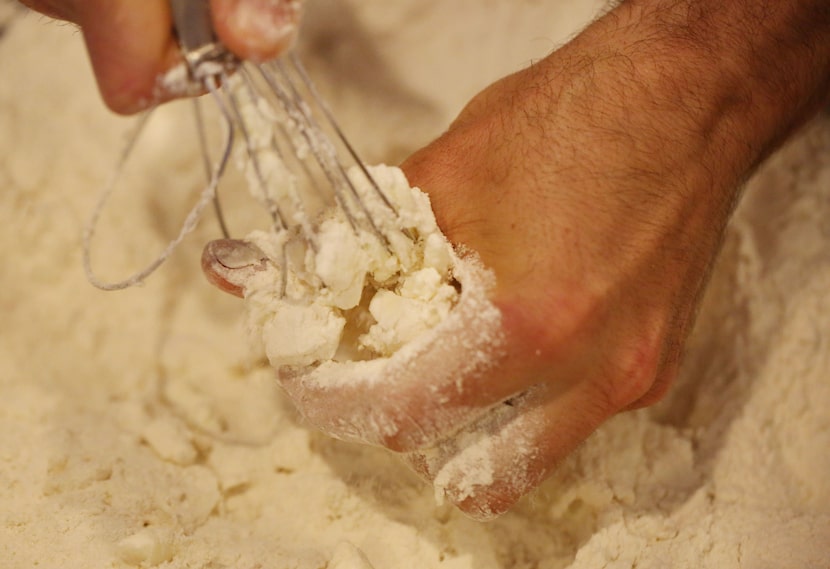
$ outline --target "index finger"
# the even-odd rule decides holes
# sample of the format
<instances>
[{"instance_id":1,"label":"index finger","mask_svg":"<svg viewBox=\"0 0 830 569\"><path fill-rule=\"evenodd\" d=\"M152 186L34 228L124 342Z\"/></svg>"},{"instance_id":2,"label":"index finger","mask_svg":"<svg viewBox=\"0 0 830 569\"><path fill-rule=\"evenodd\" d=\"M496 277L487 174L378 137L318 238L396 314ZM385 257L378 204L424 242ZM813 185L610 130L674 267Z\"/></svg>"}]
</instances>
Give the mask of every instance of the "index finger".
<instances>
[{"instance_id":1,"label":"index finger","mask_svg":"<svg viewBox=\"0 0 830 569\"><path fill-rule=\"evenodd\" d=\"M77 22L82 28L84 38L102 97L107 105L116 112L127 114L139 111L154 103L157 78L180 58L178 47L171 32L171 20L169 3L165 0L89 0L77 3L76 12Z\"/></svg>"}]
</instances>

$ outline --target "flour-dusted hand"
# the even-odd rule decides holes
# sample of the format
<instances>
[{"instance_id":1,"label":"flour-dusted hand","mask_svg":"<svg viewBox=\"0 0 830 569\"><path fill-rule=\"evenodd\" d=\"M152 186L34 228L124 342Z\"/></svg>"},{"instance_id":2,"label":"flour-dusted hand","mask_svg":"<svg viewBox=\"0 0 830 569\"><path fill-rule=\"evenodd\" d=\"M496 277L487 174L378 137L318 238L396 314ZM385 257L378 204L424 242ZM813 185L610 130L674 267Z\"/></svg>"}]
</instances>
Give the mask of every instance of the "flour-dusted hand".
<instances>
[{"instance_id":1,"label":"flour-dusted hand","mask_svg":"<svg viewBox=\"0 0 830 569\"><path fill-rule=\"evenodd\" d=\"M438 224L449 241L475 253L496 278L487 300L498 312L498 342L485 365L471 369L451 367L467 345L448 332L407 363L405 376L387 376L381 387L341 380L322 388L302 374L280 378L304 414L329 433L383 445L398 452L438 489L439 493L476 518L487 519L504 512L547 477L561 460L613 414L657 402L674 379L700 298L742 183L757 165L827 100L830 83L830 10L823 0L743 0L727 3L716 0L628 0L600 18L567 45L531 67L499 81L476 96L445 134L402 165L410 182L429 193Z\"/></svg>"},{"instance_id":2,"label":"flour-dusted hand","mask_svg":"<svg viewBox=\"0 0 830 569\"><path fill-rule=\"evenodd\" d=\"M181 94L166 88L158 78L181 62L178 45L171 32L170 0L20 0L24 4L51 17L76 23L81 28L101 94L107 105L116 112L128 114ZM290 47L296 34L301 14L302 0L210 0L215 28L220 39L230 50L243 59L266 60L277 56Z\"/></svg>"},{"instance_id":3,"label":"flour-dusted hand","mask_svg":"<svg viewBox=\"0 0 830 569\"><path fill-rule=\"evenodd\" d=\"M407 459L446 496L474 517L485 519L503 512L547 477L560 461L613 414L659 401L677 373L683 346L741 185L759 162L827 100L830 77L830 10L821 2L793 0L779 3L760 20L753 16L766 2L747 0L734 3L631 0L601 18L570 43L542 61L489 87L469 104L447 133L402 165L410 180L430 194L438 222L451 242L472 248L496 274L498 284L492 299L504 318L505 356L483 376L467 403L483 408L503 400L510 402L439 445L409 454Z\"/></svg>"},{"instance_id":4,"label":"flour-dusted hand","mask_svg":"<svg viewBox=\"0 0 830 569\"><path fill-rule=\"evenodd\" d=\"M307 421L329 434L342 439L374 444L401 451L435 445L488 411L464 402L470 395L479 396L478 379L499 359L503 342L500 313L488 299L496 281L474 254L459 256L438 229L427 196L409 186L400 169L376 166L369 169L375 183L394 207L397 215L375 218L375 228L383 228L384 241L368 228L351 225L343 210L331 206L311 241L286 230L254 231L245 241L222 239L206 245L201 262L209 281L225 291L244 298L252 341L261 345L283 386ZM362 192L365 206L372 210L370 195Z\"/></svg>"}]
</instances>

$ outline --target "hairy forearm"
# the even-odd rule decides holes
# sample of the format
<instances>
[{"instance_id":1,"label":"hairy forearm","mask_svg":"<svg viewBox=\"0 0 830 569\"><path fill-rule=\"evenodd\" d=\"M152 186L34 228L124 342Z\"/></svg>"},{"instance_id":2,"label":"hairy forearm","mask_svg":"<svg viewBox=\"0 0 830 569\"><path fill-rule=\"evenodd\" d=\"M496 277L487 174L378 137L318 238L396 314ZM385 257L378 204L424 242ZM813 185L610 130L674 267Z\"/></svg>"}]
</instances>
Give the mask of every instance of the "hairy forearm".
<instances>
[{"instance_id":1,"label":"hairy forearm","mask_svg":"<svg viewBox=\"0 0 830 569\"><path fill-rule=\"evenodd\" d=\"M610 172L618 178L636 176L660 181L666 196L706 198L705 210L699 201L686 207L701 207L697 214L703 224L707 218L726 220L744 180L783 140L830 100L830 4L823 0L627 0L591 25L575 39L531 70L538 84L552 88L540 90L542 100L556 100L553 116L574 112L584 118L584 145L604 148L604 155L593 157L598 172L614 168L607 155L612 141L627 158L625 171ZM568 134L579 145L580 132Z\"/></svg>"},{"instance_id":2,"label":"hairy forearm","mask_svg":"<svg viewBox=\"0 0 830 569\"><path fill-rule=\"evenodd\" d=\"M678 65L678 72L689 73L687 81L693 81L701 73L711 74L709 85L717 87L710 95L732 103L731 113L735 122L743 126L737 130L762 154L766 153L828 100L830 92L830 5L824 0L735 0L727 2L720 0L631 0L627 8L653 26L656 34L663 34L670 50L672 45L680 45L700 67L696 72Z\"/></svg>"},{"instance_id":3,"label":"hairy forearm","mask_svg":"<svg viewBox=\"0 0 830 569\"><path fill-rule=\"evenodd\" d=\"M739 165L752 167L774 149L794 130L830 100L830 3L823 0L629 0L612 16L618 33L631 34L643 51L654 60L655 86L676 89L679 100L686 100L689 113L698 112L703 132Z\"/></svg>"}]
</instances>

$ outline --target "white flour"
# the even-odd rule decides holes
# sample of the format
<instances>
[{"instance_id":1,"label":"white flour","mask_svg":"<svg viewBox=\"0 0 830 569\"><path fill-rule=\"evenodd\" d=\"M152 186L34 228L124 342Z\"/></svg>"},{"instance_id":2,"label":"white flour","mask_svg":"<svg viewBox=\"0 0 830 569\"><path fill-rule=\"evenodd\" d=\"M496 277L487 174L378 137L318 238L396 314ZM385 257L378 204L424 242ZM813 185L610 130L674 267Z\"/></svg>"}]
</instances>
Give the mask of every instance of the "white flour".
<instances>
[{"instance_id":1,"label":"white flour","mask_svg":"<svg viewBox=\"0 0 830 569\"><path fill-rule=\"evenodd\" d=\"M301 425L274 383L271 368L249 351L239 301L213 290L197 269L202 243L219 235L214 221L207 221L143 288L106 294L87 285L80 266L80 236L85 218L115 156L124 126L101 110L78 35L29 15L0 41L0 241L6 259L0 277L0 306L4 323L0 354L0 556L2 569L107 567L361 569L825 568L830 557L830 321L830 118L821 118L757 174L731 227L677 386L658 408L619 416L603 427L534 494L497 521L481 525L434 501L432 492L393 457L380 450L331 440ZM309 6L307 46L321 56L308 64L333 83L324 87L345 127L369 161L393 161L441 130L465 99L490 79L549 50L598 7L589 3L490 1L318 2ZM153 255L176 230L201 183L201 164L183 148L181 127L173 120L154 124L152 157L164 168L151 174L146 192L127 195L102 228L95 252L114 272L125 273ZM372 95L372 113L360 107Z\"/></svg>"}]
</instances>

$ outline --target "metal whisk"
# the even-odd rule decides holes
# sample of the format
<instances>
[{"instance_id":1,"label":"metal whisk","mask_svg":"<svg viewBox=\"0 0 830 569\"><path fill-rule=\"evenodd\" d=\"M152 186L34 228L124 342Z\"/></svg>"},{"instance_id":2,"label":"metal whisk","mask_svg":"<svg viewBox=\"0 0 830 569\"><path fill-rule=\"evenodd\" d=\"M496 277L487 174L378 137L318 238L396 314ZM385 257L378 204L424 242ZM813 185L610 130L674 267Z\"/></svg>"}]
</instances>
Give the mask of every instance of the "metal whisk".
<instances>
[{"instance_id":1,"label":"metal whisk","mask_svg":"<svg viewBox=\"0 0 830 569\"><path fill-rule=\"evenodd\" d=\"M162 264L188 233L194 229L204 209L213 202L223 234L227 238L229 233L216 190L230 160L234 146L240 142L244 147L245 171L250 191L269 214L275 231L287 235L280 261L284 268L289 262L288 243L299 240L313 251L317 251L317 229L325 209L335 205L345 216L354 231L369 233L391 251L389 235L393 232L397 211L349 143L294 52L275 60L263 63L241 61L218 41L214 32L207 0L170 0L175 28L186 64L189 81L213 100L225 127L221 154L211 158L206 139L205 120L198 97L193 100L201 151L209 182L177 235L155 261L130 277L118 282L104 282L93 274L90 258L90 244L103 206L117 185L119 176L149 116L145 114L131 137L91 219L84 237L84 264L90 283L105 290L117 290L139 284Z\"/></svg>"}]
</instances>

